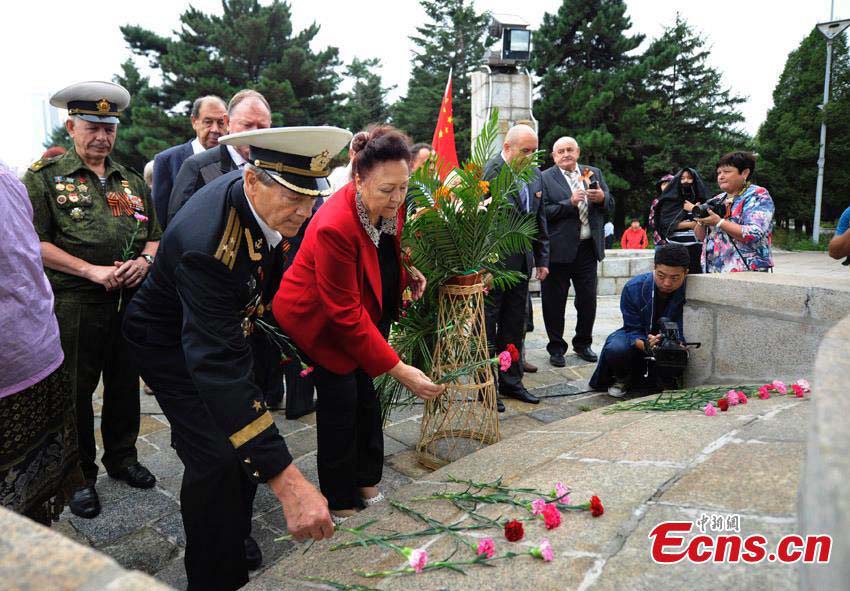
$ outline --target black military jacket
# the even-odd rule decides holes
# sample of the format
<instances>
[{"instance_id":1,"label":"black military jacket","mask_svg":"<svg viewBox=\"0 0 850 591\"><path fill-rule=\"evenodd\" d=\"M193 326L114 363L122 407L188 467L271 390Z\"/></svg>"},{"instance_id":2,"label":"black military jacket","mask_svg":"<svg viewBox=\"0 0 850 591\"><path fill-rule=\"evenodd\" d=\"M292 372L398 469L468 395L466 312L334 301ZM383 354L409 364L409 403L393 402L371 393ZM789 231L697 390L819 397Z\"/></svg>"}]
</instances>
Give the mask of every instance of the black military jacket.
<instances>
[{"instance_id":1,"label":"black military jacket","mask_svg":"<svg viewBox=\"0 0 850 591\"><path fill-rule=\"evenodd\" d=\"M245 196L241 173L235 171L222 176L200 190L177 214L163 235L153 268L128 307L124 327L125 333L130 340L148 349L161 350L164 357L185 359L184 365L145 363L149 367L160 368L145 377L150 387L195 392L201 396L217 424L228 437L243 461L243 466L252 478L263 482L281 472L293 460L264 403L262 391L254 383L251 349L247 339L258 316L272 318L268 303L277 286L271 283L280 280L283 257L279 245L271 250Z\"/></svg>"}]
</instances>

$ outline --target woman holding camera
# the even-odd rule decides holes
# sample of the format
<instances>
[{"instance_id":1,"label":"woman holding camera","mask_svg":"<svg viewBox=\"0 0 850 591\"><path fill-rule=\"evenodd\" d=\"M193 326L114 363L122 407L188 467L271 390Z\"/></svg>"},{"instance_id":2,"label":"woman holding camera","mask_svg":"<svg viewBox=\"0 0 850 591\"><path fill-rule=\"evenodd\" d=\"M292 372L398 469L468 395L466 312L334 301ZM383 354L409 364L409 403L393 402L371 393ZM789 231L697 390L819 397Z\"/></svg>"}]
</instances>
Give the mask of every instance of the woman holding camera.
<instances>
[{"instance_id":1,"label":"woman holding camera","mask_svg":"<svg viewBox=\"0 0 850 591\"><path fill-rule=\"evenodd\" d=\"M697 224L694 230L696 237L704 242L702 263L706 273L713 273L748 271L767 271L774 267L770 244L774 205L771 197L765 188L754 184L750 180L755 168L755 158L753 153L738 151L721 156L716 166L718 186L725 192L710 199L704 208L694 208L693 212Z\"/></svg>"}]
</instances>

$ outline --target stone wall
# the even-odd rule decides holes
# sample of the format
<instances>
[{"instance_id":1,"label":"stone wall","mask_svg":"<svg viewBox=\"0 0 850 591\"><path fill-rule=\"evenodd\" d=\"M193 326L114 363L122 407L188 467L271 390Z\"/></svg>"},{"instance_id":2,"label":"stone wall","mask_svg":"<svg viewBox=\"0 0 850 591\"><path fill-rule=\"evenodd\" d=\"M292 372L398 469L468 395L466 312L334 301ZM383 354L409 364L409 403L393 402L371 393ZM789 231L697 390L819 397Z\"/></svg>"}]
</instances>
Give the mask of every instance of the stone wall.
<instances>
[{"instance_id":1,"label":"stone wall","mask_svg":"<svg viewBox=\"0 0 850 591\"><path fill-rule=\"evenodd\" d=\"M847 479L850 472L850 430L846 427L850 412L850 391L847 386L850 375L850 358L848 354L850 338L850 315L828 332L821 344L815 365L812 402L814 406L810 418L806 458L798 496L801 536L831 534L833 543L829 565L801 565L801 590L810 591L847 588L850 578L850 494L847 487Z\"/></svg>"},{"instance_id":2,"label":"stone wall","mask_svg":"<svg viewBox=\"0 0 850 591\"><path fill-rule=\"evenodd\" d=\"M730 273L692 276L688 278L684 323L687 340L702 342L702 348L692 351L687 377L688 384L748 382L777 379L790 380L812 377L817 349L827 331L850 312L850 282L820 278L815 286L810 278L800 276L757 273Z\"/></svg>"},{"instance_id":3,"label":"stone wall","mask_svg":"<svg viewBox=\"0 0 850 591\"><path fill-rule=\"evenodd\" d=\"M653 270L654 250L650 249L642 250L631 250L607 249L605 259L598 263L597 270L598 279L597 290L598 295L602 296L619 295L626 282L633 277ZM534 279L530 283L529 288L532 293L538 293L540 289L538 280Z\"/></svg>"},{"instance_id":4,"label":"stone wall","mask_svg":"<svg viewBox=\"0 0 850 591\"><path fill-rule=\"evenodd\" d=\"M60 591L168 591L173 589L140 572L125 570L109 557L91 548L81 545L30 520L0 507L0 529L3 533L0 543L0 588Z\"/></svg>"}]
</instances>

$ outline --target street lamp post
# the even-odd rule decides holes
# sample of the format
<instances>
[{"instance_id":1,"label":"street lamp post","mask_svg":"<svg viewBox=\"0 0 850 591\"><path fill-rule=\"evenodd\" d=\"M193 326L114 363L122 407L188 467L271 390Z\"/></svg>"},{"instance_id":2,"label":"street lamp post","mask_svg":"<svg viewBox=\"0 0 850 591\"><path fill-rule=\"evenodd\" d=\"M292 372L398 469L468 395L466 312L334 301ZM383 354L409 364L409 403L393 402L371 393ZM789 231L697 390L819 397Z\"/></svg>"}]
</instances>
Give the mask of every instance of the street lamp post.
<instances>
[{"instance_id":1,"label":"street lamp post","mask_svg":"<svg viewBox=\"0 0 850 591\"><path fill-rule=\"evenodd\" d=\"M850 19L821 23L816 26L827 40L826 66L822 110L825 111L829 98L831 70L832 46L833 39L844 31L850 24ZM826 123L824 118L821 125L820 135L818 165L818 172L816 189L813 234L812 239L815 244L819 244L821 209L824 171L825 165L826 133ZM834 8L834 0L831 7ZM833 14L831 9L831 19Z\"/></svg>"}]
</instances>

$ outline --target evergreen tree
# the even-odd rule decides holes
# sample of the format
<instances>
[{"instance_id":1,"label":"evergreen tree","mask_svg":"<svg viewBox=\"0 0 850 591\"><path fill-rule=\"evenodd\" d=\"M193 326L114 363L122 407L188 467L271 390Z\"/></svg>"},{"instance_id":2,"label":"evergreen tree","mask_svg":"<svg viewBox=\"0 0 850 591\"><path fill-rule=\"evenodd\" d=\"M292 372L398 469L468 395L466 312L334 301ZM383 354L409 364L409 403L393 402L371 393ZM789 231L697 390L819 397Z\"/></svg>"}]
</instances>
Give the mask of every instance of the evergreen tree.
<instances>
[{"instance_id":1,"label":"evergreen tree","mask_svg":"<svg viewBox=\"0 0 850 591\"><path fill-rule=\"evenodd\" d=\"M623 33L631 27L624 0L565 0L555 14L545 14L541 25L534 38L534 47L530 64L539 79L540 97L533 109L540 125L540 148L548 152L556 139L562 136L574 136L581 147L581 161L601 167L616 202L615 223L622 227L626 212L646 211L652 193L647 194L643 168L643 159L649 139L647 122L648 106L641 101L645 69L633 53L643 40L643 35L628 36Z\"/></svg>"},{"instance_id":2,"label":"evergreen tree","mask_svg":"<svg viewBox=\"0 0 850 591\"><path fill-rule=\"evenodd\" d=\"M393 122L416 141L430 142L433 136L450 69L453 73L453 112L457 153L461 162L469 155L471 140L471 88L469 75L481 65L485 48L484 43L489 15L476 12L471 0L419 0L430 21L417 28L417 35L410 37L417 47L409 80L407 94L393 106Z\"/></svg>"},{"instance_id":3,"label":"evergreen tree","mask_svg":"<svg viewBox=\"0 0 850 591\"><path fill-rule=\"evenodd\" d=\"M825 116L827 124L827 143L822 215L824 219L835 219L847 205L847 188L850 184L850 114L850 61L846 37L843 33L833 41L832 71L830 100L825 111L821 109L826 55L826 39L815 29L790 53L773 95L774 104L759 130L756 141L760 156L756 176L770 191L776 206L776 218L781 222L794 218L798 232L803 224L810 229L813 220L821 121Z\"/></svg>"},{"instance_id":4,"label":"evergreen tree","mask_svg":"<svg viewBox=\"0 0 850 591\"><path fill-rule=\"evenodd\" d=\"M158 152L184 141L192 135L188 114L195 98L208 94L219 95L226 101L241 88L252 88L262 93L270 103L274 125L345 125L346 115L342 105L344 96L337 91L340 82L338 50L332 46L316 53L309 47L319 31L318 25L314 24L297 33L293 32L290 5L274 0L268 5L261 5L258 0L222 0L223 15L209 15L191 7L180 16L180 29L171 37L164 37L138 26L128 25L120 28L133 53L148 60L151 67L159 71L163 81L161 87L151 87L130 60L122 66L123 74L114 79L128 88L132 97L131 106L123 115L114 154L116 158L139 169ZM64 130L56 130L53 140L66 137Z\"/></svg>"},{"instance_id":5,"label":"evergreen tree","mask_svg":"<svg viewBox=\"0 0 850 591\"><path fill-rule=\"evenodd\" d=\"M389 108L385 99L387 93L396 87L383 88L380 76L372 71L381 64L377 58L362 60L355 58L346 69L346 75L353 80L353 87L347 95L347 100L345 104L345 127L354 133L365 128L372 123L385 123L389 118Z\"/></svg>"},{"instance_id":6,"label":"evergreen tree","mask_svg":"<svg viewBox=\"0 0 850 591\"><path fill-rule=\"evenodd\" d=\"M674 24L665 30L662 35L651 43L643 57L647 70L646 81L651 149L643 167L650 183L662 175L687 166L697 169L711 187L714 176L714 165L718 157L734 149L744 149L750 141L735 125L744 120L737 108L744 100L723 87L720 73L706 63L710 52L704 48L704 42L677 13Z\"/></svg>"}]
</instances>

